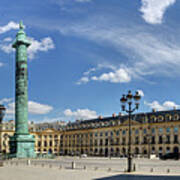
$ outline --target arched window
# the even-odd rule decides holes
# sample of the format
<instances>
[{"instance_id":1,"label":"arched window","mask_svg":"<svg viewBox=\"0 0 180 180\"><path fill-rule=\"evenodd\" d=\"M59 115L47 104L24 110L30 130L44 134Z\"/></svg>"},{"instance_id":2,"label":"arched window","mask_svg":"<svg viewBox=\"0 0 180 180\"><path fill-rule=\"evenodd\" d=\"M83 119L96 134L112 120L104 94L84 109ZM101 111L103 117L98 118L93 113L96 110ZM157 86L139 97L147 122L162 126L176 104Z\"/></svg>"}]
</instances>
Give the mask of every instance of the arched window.
<instances>
[{"instance_id":1,"label":"arched window","mask_svg":"<svg viewBox=\"0 0 180 180\"><path fill-rule=\"evenodd\" d=\"M177 114L174 115L174 120L179 120L179 115Z\"/></svg>"}]
</instances>

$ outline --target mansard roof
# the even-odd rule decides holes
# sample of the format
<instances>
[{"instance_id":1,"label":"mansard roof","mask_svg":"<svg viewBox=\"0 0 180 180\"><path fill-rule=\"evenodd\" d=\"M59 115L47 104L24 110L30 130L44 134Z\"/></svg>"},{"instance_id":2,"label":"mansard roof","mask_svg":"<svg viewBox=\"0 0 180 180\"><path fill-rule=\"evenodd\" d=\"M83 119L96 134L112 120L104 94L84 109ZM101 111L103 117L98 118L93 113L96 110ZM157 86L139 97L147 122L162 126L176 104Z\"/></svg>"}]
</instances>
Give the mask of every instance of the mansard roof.
<instances>
[{"instance_id":1,"label":"mansard roof","mask_svg":"<svg viewBox=\"0 0 180 180\"><path fill-rule=\"evenodd\" d=\"M118 116L105 117L101 117L94 119L79 121L78 121L71 123L68 124L66 129L79 129L95 128L102 127L113 126L118 124L122 124L126 121L128 120L128 115L116 115ZM174 115L178 115L179 116L176 120L180 120L180 110L178 110L174 109L174 110L161 111L142 113L137 113L132 115L131 119L139 123L157 122L159 121L152 120L152 117L157 117L162 116L164 120L165 118L166 115L169 115L173 118L171 119L166 119L166 121L175 120L174 118Z\"/></svg>"}]
</instances>

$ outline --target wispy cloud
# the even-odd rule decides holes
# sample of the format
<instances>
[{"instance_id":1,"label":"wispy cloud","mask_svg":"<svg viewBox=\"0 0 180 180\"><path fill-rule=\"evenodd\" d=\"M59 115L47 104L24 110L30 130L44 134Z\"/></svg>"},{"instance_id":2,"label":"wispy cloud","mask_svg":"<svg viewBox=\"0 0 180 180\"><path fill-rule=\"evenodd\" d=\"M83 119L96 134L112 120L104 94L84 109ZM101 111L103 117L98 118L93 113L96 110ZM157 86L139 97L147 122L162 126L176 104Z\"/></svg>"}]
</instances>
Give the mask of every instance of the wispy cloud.
<instances>
[{"instance_id":1,"label":"wispy cloud","mask_svg":"<svg viewBox=\"0 0 180 180\"><path fill-rule=\"evenodd\" d=\"M88 83L89 82L89 78L87 77L81 77L83 78L79 78L81 79L76 82L77 85L84 84Z\"/></svg>"},{"instance_id":2,"label":"wispy cloud","mask_svg":"<svg viewBox=\"0 0 180 180\"><path fill-rule=\"evenodd\" d=\"M148 23L153 24L161 24L163 19L163 17L166 11L169 6L174 4L177 1L175 0L141 0L142 4L142 5L140 9L140 10L143 14L142 16L144 20Z\"/></svg>"},{"instance_id":3,"label":"wispy cloud","mask_svg":"<svg viewBox=\"0 0 180 180\"><path fill-rule=\"evenodd\" d=\"M91 0L74 0L77 2L81 3L93 1Z\"/></svg>"},{"instance_id":4,"label":"wispy cloud","mask_svg":"<svg viewBox=\"0 0 180 180\"><path fill-rule=\"evenodd\" d=\"M118 62L119 64L115 70L111 71L107 71L98 76L93 74L96 78L88 77L90 81L91 80L102 80L106 79L106 81L113 82L129 82L133 79L139 78L143 78L146 76L158 74L158 75L169 76L177 75L180 71L180 45L178 40L172 38L170 39L162 38L159 35L144 31L140 30L136 27L131 28L125 27L118 27L114 25L106 24L100 24L95 23L90 25L91 21L89 23L85 22L78 24L79 23L68 25L70 26L59 27L60 32L65 35L78 36L92 41L102 45L106 47L112 48L117 51L121 56L123 53L124 59ZM120 72L121 76L125 77L125 79L119 77L119 73ZM112 77L116 77L116 80L112 80ZM96 73L93 69L92 73ZM119 81L117 79L118 77Z\"/></svg>"}]
</instances>

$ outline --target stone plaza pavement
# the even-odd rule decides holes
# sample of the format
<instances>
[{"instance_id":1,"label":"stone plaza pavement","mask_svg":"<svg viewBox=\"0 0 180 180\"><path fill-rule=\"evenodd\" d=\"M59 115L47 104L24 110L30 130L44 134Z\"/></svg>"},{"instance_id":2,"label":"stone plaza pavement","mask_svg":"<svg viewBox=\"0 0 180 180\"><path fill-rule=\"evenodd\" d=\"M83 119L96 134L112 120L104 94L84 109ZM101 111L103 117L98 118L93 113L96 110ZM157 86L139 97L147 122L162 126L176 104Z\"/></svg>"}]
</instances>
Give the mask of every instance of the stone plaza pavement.
<instances>
[{"instance_id":1,"label":"stone plaza pavement","mask_svg":"<svg viewBox=\"0 0 180 180\"><path fill-rule=\"evenodd\" d=\"M142 172L136 173L132 173L132 175L131 175L124 173L112 172L98 171L86 170L82 171L82 170L61 169L44 167L24 166L12 166L10 167L1 167L0 170L0 180L179 180L180 176L176 175L164 176L166 175L160 174L146 174Z\"/></svg>"},{"instance_id":2,"label":"stone plaza pavement","mask_svg":"<svg viewBox=\"0 0 180 180\"><path fill-rule=\"evenodd\" d=\"M28 160L19 160L15 159L4 162L4 166L0 168L0 180L57 180L112 180L159 180L180 180L180 161L163 161L156 159L152 160L146 159L135 159L133 161L136 165L136 172L129 174L124 172L126 165L127 161L126 159L112 158L113 159L105 158L89 158L67 157L60 157L56 159L47 159L31 160L30 164ZM73 170L72 168L73 166L72 162L76 162Z\"/></svg>"}]
</instances>

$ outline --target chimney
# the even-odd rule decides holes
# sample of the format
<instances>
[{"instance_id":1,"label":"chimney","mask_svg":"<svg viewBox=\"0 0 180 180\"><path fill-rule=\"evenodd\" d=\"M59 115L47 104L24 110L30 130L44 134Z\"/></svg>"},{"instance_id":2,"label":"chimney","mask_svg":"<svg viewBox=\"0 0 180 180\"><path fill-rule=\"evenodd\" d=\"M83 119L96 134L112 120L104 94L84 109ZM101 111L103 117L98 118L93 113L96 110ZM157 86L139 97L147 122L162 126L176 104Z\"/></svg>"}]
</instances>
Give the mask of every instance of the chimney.
<instances>
[{"instance_id":1,"label":"chimney","mask_svg":"<svg viewBox=\"0 0 180 180\"><path fill-rule=\"evenodd\" d=\"M115 118L116 116L115 112L114 114L113 112L112 117Z\"/></svg>"},{"instance_id":2,"label":"chimney","mask_svg":"<svg viewBox=\"0 0 180 180\"><path fill-rule=\"evenodd\" d=\"M152 112L156 112L156 109L154 108L153 107Z\"/></svg>"}]
</instances>

